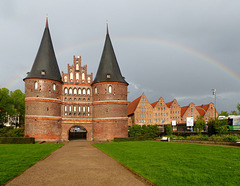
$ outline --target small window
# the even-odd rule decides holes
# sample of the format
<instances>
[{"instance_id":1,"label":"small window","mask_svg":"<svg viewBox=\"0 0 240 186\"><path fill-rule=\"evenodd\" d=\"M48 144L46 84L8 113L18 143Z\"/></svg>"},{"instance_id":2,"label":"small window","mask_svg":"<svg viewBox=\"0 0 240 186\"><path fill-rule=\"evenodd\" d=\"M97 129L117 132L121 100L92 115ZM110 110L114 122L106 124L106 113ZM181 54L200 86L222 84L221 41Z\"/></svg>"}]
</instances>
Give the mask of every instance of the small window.
<instances>
[{"instance_id":1,"label":"small window","mask_svg":"<svg viewBox=\"0 0 240 186\"><path fill-rule=\"evenodd\" d=\"M79 64L77 62L76 66L76 70L79 70Z\"/></svg>"},{"instance_id":2,"label":"small window","mask_svg":"<svg viewBox=\"0 0 240 186\"><path fill-rule=\"evenodd\" d=\"M82 80L85 80L85 75L86 74L82 73Z\"/></svg>"},{"instance_id":3,"label":"small window","mask_svg":"<svg viewBox=\"0 0 240 186\"><path fill-rule=\"evenodd\" d=\"M36 80L34 83L34 89L37 90L38 88L38 82Z\"/></svg>"},{"instance_id":4,"label":"small window","mask_svg":"<svg viewBox=\"0 0 240 186\"><path fill-rule=\"evenodd\" d=\"M90 89L87 89L87 95L90 95Z\"/></svg>"},{"instance_id":5,"label":"small window","mask_svg":"<svg viewBox=\"0 0 240 186\"><path fill-rule=\"evenodd\" d=\"M88 114L90 111L90 107L88 105L87 110Z\"/></svg>"},{"instance_id":6,"label":"small window","mask_svg":"<svg viewBox=\"0 0 240 186\"><path fill-rule=\"evenodd\" d=\"M70 81L73 81L73 73L71 71L70 76Z\"/></svg>"},{"instance_id":7,"label":"small window","mask_svg":"<svg viewBox=\"0 0 240 186\"><path fill-rule=\"evenodd\" d=\"M76 94L77 96L77 89L75 87L73 92L75 96Z\"/></svg>"},{"instance_id":8,"label":"small window","mask_svg":"<svg viewBox=\"0 0 240 186\"><path fill-rule=\"evenodd\" d=\"M107 79L110 79L111 75L110 77L110 74L107 74Z\"/></svg>"},{"instance_id":9,"label":"small window","mask_svg":"<svg viewBox=\"0 0 240 186\"><path fill-rule=\"evenodd\" d=\"M95 87L95 88L94 91L95 89L95 94L97 94L97 87Z\"/></svg>"},{"instance_id":10,"label":"small window","mask_svg":"<svg viewBox=\"0 0 240 186\"><path fill-rule=\"evenodd\" d=\"M67 106L64 106L64 111L67 112Z\"/></svg>"},{"instance_id":11,"label":"small window","mask_svg":"<svg viewBox=\"0 0 240 186\"><path fill-rule=\"evenodd\" d=\"M74 112L78 111L77 110L76 106L73 107Z\"/></svg>"},{"instance_id":12,"label":"small window","mask_svg":"<svg viewBox=\"0 0 240 186\"><path fill-rule=\"evenodd\" d=\"M78 95L81 95L81 89L79 87L78 91Z\"/></svg>"},{"instance_id":13,"label":"small window","mask_svg":"<svg viewBox=\"0 0 240 186\"><path fill-rule=\"evenodd\" d=\"M83 112L84 114L86 110L85 109L85 105L83 108Z\"/></svg>"},{"instance_id":14,"label":"small window","mask_svg":"<svg viewBox=\"0 0 240 186\"><path fill-rule=\"evenodd\" d=\"M69 89L69 94L72 94L72 88Z\"/></svg>"},{"instance_id":15,"label":"small window","mask_svg":"<svg viewBox=\"0 0 240 186\"><path fill-rule=\"evenodd\" d=\"M86 89L84 87L83 91L83 95L86 95Z\"/></svg>"},{"instance_id":16,"label":"small window","mask_svg":"<svg viewBox=\"0 0 240 186\"><path fill-rule=\"evenodd\" d=\"M69 112L73 111L72 110L72 106L69 106Z\"/></svg>"},{"instance_id":17,"label":"small window","mask_svg":"<svg viewBox=\"0 0 240 186\"><path fill-rule=\"evenodd\" d=\"M64 91L65 92L63 93L68 94L68 90L65 86Z\"/></svg>"},{"instance_id":18,"label":"small window","mask_svg":"<svg viewBox=\"0 0 240 186\"><path fill-rule=\"evenodd\" d=\"M79 81L79 73L76 73L76 80Z\"/></svg>"},{"instance_id":19,"label":"small window","mask_svg":"<svg viewBox=\"0 0 240 186\"><path fill-rule=\"evenodd\" d=\"M53 91L56 91L56 85L57 84L53 83Z\"/></svg>"},{"instance_id":20,"label":"small window","mask_svg":"<svg viewBox=\"0 0 240 186\"><path fill-rule=\"evenodd\" d=\"M108 88L108 92L111 93L112 93L112 88L111 84Z\"/></svg>"},{"instance_id":21,"label":"small window","mask_svg":"<svg viewBox=\"0 0 240 186\"><path fill-rule=\"evenodd\" d=\"M67 76L64 76L64 81L67 82Z\"/></svg>"},{"instance_id":22,"label":"small window","mask_svg":"<svg viewBox=\"0 0 240 186\"><path fill-rule=\"evenodd\" d=\"M91 78L90 77L86 78L88 79L88 83L92 82L91 81Z\"/></svg>"}]
</instances>

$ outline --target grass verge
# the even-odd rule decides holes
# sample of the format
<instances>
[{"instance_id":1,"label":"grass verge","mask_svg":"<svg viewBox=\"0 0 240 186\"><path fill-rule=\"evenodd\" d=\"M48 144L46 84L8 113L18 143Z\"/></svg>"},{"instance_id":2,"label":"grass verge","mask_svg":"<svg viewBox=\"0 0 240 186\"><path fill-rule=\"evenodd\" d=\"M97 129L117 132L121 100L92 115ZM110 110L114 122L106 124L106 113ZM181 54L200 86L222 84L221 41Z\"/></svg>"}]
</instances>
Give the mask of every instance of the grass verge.
<instances>
[{"instance_id":1,"label":"grass verge","mask_svg":"<svg viewBox=\"0 0 240 186\"><path fill-rule=\"evenodd\" d=\"M156 185L238 185L240 182L240 162L239 160L240 148L232 147L202 145L192 144L172 143L149 141L140 141L138 142L126 142L102 143L94 144L95 146L111 156L135 172L141 175Z\"/></svg>"},{"instance_id":2,"label":"grass verge","mask_svg":"<svg viewBox=\"0 0 240 186\"><path fill-rule=\"evenodd\" d=\"M37 144L10 144L8 145L0 145L0 185L1 185L5 183L9 180L16 176L33 165L37 162L42 159L48 155L52 152L64 145L58 144L41 144L43 145Z\"/></svg>"}]
</instances>

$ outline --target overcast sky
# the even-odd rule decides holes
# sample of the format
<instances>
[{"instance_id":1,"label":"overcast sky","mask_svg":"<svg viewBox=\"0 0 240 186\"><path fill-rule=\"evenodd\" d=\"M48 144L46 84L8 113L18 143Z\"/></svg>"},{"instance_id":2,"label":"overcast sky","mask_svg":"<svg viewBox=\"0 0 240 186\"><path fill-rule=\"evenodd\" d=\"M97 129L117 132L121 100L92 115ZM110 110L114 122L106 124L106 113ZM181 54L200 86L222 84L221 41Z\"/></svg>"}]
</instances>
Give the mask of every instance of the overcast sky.
<instances>
[{"instance_id":1,"label":"overcast sky","mask_svg":"<svg viewBox=\"0 0 240 186\"><path fill-rule=\"evenodd\" d=\"M82 56L82 63L88 65L88 73L93 72L95 77L101 56L106 34L106 20L108 20L110 35L121 71L123 75L129 83L129 101L136 99L144 92L151 103L163 97L166 102L171 102L175 97L181 106L185 106L192 102L198 105L214 102L214 98L211 91L212 87L217 89L217 110L236 110L236 106L240 101L240 0L234 0L123 0L37 0L33 1L27 0L0 0L0 88L6 87L11 90L20 89L24 92L24 84L22 80L31 69L38 50L45 26L46 13L49 17L49 27L60 70L66 72L67 64L72 64L73 55Z\"/></svg>"}]
</instances>

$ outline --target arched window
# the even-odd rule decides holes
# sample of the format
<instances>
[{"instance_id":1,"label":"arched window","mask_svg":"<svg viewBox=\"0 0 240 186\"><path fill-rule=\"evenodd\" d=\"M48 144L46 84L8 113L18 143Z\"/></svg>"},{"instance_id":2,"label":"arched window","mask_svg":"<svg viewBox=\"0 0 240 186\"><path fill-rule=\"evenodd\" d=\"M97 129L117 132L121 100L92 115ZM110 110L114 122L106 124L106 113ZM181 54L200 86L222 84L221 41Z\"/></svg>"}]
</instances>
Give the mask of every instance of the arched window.
<instances>
[{"instance_id":1,"label":"arched window","mask_svg":"<svg viewBox=\"0 0 240 186\"><path fill-rule=\"evenodd\" d=\"M86 95L86 89L84 87L83 91L83 95Z\"/></svg>"},{"instance_id":2,"label":"arched window","mask_svg":"<svg viewBox=\"0 0 240 186\"><path fill-rule=\"evenodd\" d=\"M69 94L72 94L72 88L69 88Z\"/></svg>"},{"instance_id":3,"label":"arched window","mask_svg":"<svg viewBox=\"0 0 240 186\"><path fill-rule=\"evenodd\" d=\"M56 91L56 85L57 84L53 83L53 91Z\"/></svg>"},{"instance_id":4,"label":"arched window","mask_svg":"<svg viewBox=\"0 0 240 186\"><path fill-rule=\"evenodd\" d=\"M70 81L73 81L73 73L71 71L70 76Z\"/></svg>"},{"instance_id":5,"label":"arched window","mask_svg":"<svg viewBox=\"0 0 240 186\"><path fill-rule=\"evenodd\" d=\"M88 79L88 83L92 82L91 81L91 78L90 77L86 78Z\"/></svg>"},{"instance_id":6,"label":"arched window","mask_svg":"<svg viewBox=\"0 0 240 186\"><path fill-rule=\"evenodd\" d=\"M67 106L64 106L64 111L67 112Z\"/></svg>"},{"instance_id":7,"label":"arched window","mask_svg":"<svg viewBox=\"0 0 240 186\"><path fill-rule=\"evenodd\" d=\"M64 93L67 94L68 94L68 90L66 86L64 89Z\"/></svg>"},{"instance_id":8,"label":"arched window","mask_svg":"<svg viewBox=\"0 0 240 186\"><path fill-rule=\"evenodd\" d=\"M81 95L82 92L80 88L78 90L78 95Z\"/></svg>"},{"instance_id":9,"label":"arched window","mask_svg":"<svg viewBox=\"0 0 240 186\"><path fill-rule=\"evenodd\" d=\"M85 111L85 106L83 106L83 113L85 113L86 109Z\"/></svg>"},{"instance_id":10,"label":"arched window","mask_svg":"<svg viewBox=\"0 0 240 186\"><path fill-rule=\"evenodd\" d=\"M95 94L97 94L97 87L95 87Z\"/></svg>"},{"instance_id":11,"label":"arched window","mask_svg":"<svg viewBox=\"0 0 240 186\"><path fill-rule=\"evenodd\" d=\"M76 73L76 80L79 81L79 73Z\"/></svg>"},{"instance_id":12,"label":"arched window","mask_svg":"<svg viewBox=\"0 0 240 186\"><path fill-rule=\"evenodd\" d=\"M36 80L34 83L34 89L37 90L38 88L38 82Z\"/></svg>"},{"instance_id":13,"label":"arched window","mask_svg":"<svg viewBox=\"0 0 240 186\"><path fill-rule=\"evenodd\" d=\"M111 84L108 88L108 92L111 93L112 93L112 88Z\"/></svg>"},{"instance_id":14,"label":"arched window","mask_svg":"<svg viewBox=\"0 0 240 186\"><path fill-rule=\"evenodd\" d=\"M77 62L76 66L76 70L79 70L79 64Z\"/></svg>"},{"instance_id":15,"label":"arched window","mask_svg":"<svg viewBox=\"0 0 240 186\"><path fill-rule=\"evenodd\" d=\"M75 87L73 92L75 96L76 94L77 96L77 89Z\"/></svg>"},{"instance_id":16,"label":"arched window","mask_svg":"<svg viewBox=\"0 0 240 186\"><path fill-rule=\"evenodd\" d=\"M88 105L87 110L88 114L90 111L90 107Z\"/></svg>"},{"instance_id":17,"label":"arched window","mask_svg":"<svg viewBox=\"0 0 240 186\"><path fill-rule=\"evenodd\" d=\"M77 110L76 106L73 107L74 112L78 111Z\"/></svg>"},{"instance_id":18,"label":"arched window","mask_svg":"<svg viewBox=\"0 0 240 186\"><path fill-rule=\"evenodd\" d=\"M69 112L73 111L72 110L72 106L69 106Z\"/></svg>"},{"instance_id":19,"label":"arched window","mask_svg":"<svg viewBox=\"0 0 240 186\"><path fill-rule=\"evenodd\" d=\"M82 73L82 80L85 80L85 75L86 74Z\"/></svg>"},{"instance_id":20,"label":"arched window","mask_svg":"<svg viewBox=\"0 0 240 186\"><path fill-rule=\"evenodd\" d=\"M81 107L79 105L78 110L79 114L81 111Z\"/></svg>"},{"instance_id":21,"label":"arched window","mask_svg":"<svg viewBox=\"0 0 240 186\"><path fill-rule=\"evenodd\" d=\"M87 95L90 95L90 89L88 87L87 91Z\"/></svg>"},{"instance_id":22,"label":"arched window","mask_svg":"<svg viewBox=\"0 0 240 186\"><path fill-rule=\"evenodd\" d=\"M67 76L64 76L64 81L67 82Z\"/></svg>"}]
</instances>

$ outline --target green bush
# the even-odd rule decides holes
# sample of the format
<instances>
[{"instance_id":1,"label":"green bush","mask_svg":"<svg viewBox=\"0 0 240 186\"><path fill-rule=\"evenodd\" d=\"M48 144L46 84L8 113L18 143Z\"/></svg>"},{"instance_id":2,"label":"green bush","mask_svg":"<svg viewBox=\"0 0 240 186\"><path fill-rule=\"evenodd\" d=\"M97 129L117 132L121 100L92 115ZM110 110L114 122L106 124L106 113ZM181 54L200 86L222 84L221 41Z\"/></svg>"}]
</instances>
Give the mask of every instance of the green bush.
<instances>
[{"instance_id":1,"label":"green bush","mask_svg":"<svg viewBox=\"0 0 240 186\"><path fill-rule=\"evenodd\" d=\"M144 136L146 138L153 138L157 137L159 133L159 129L158 129L157 125L142 125L144 126L136 125L136 124L131 127L128 127L129 132L129 136L132 137L141 137L139 136L143 137Z\"/></svg>"},{"instance_id":2,"label":"green bush","mask_svg":"<svg viewBox=\"0 0 240 186\"><path fill-rule=\"evenodd\" d=\"M172 127L171 125L164 125L164 134L166 135L170 135L168 136L172 135L173 132Z\"/></svg>"},{"instance_id":3,"label":"green bush","mask_svg":"<svg viewBox=\"0 0 240 186\"><path fill-rule=\"evenodd\" d=\"M215 119L217 120L212 119L210 121L209 119L208 126L208 132L209 136L213 135L214 134L226 134L228 130L227 128L228 122L227 124L227 120L221 120Z\"/></svg>"},{"instance_id":4,"label":"green bush","mask_svg":"<svg viewBox=\"0 0 240 186\"><path fill-rule=\"evenodd\" d=\"M153 140L155 139L148 136L135 136L135 137L121 138L114 138L114 142L118 142L133 141L144 141L149 140Z\"/></svg>"},{"instance_id":5,"label":"green bush","mask_svg":"<svg viewBox=\"0 0 240 186\"><path fill-rule=\"evenodd\" d=\"M35 142L35 138L29 137L0 137L0 144L34 144Z\"/></svg>"},{"instance_id":6,"label":"green bush","mask_svg":"<svg viewBox=\"0 0 240 186\"><path fill-rule=\"evenodd\" d=\"M236 141L240 138L237 136L231 135L227 135L223 137L223 140L226 141Z\"/></svg>"},{"instance_id":7,"label":"green bush","mask_svg":"<svg viewBox=\"0 0 240 186\"><path fill-rule=\"evenodd\" d=\"M24 137L24 129L14 129L11 127L3 127L5 128L1 128L0 131L0 137Z\"/></svg>"}]
</instances>

